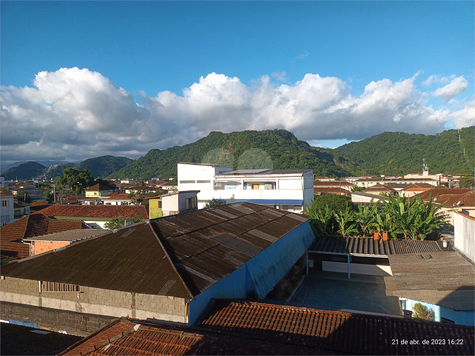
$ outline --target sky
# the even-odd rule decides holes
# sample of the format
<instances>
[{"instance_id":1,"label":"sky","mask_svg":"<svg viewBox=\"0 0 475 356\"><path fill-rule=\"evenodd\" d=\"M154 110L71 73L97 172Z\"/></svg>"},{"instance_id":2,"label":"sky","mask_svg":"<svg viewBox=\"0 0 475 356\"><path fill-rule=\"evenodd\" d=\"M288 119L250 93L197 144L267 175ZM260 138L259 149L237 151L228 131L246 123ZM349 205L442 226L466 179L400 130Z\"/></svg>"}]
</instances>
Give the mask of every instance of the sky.
<instances>
[{"instance_id":1,"label":"sky","mask_svg":"<svg viewBox=\"0 0 475 356\"><path fill-rule=\"evenodd\" d=\"M1 1L0 90L1 110L0 133L1 162L6 163L33 160L76 161L106 155L140 158L151 149L162 149L194 142L214 131L228 132L248 130L287 129L312 145L332 148L388 131L429 134L475 125L474 64L474 1L304 1L250 1L176 2L158 1Z\"/></svg>"}]
</instances>

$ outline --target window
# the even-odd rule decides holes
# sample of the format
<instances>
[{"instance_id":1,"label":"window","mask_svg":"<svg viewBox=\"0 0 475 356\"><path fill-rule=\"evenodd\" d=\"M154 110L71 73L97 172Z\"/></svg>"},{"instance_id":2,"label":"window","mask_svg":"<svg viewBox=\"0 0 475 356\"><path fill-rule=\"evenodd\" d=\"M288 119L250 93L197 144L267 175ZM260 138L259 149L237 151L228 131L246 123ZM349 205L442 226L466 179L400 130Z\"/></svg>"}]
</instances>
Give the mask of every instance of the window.
<instances>
[{"instance_id":1,"label":"window","mask_svg":"<svg viewBox=\"0 0 475 356\"><path fill-rule=\"evenodd\" d=\"M209 183L212 181L208 180L197 180L197 183Z\"/></svg>"},{"instance_id":2,"label":"window","mask_svg":"<svg viewBox=\"0 0 475 356\"><path fill-rule=\"evenodd\" d=\"M2 201L2 207L7 207L8 205L8 201Z\"/></svg>"},{"instance_id":3,"label":"window","mask_svg":"<svg viewBox=\"0 0 475 356\"><path fill-rule=\"evenodd\" d=\"M197 207L197 198L195 197L191 198L187 198L185 201L185 209L192 209Z\"/></svg>"},{"instance_id":4,"label":"window","mask_svg":"<svg viewBox=\"0 0 475 356\"><path fill-rule=\"evenodd\" d=\"M0 226L2 226L6 224L10 223L10 216L8 215L2 215L0 218Z\"/></svg>"},{"instance_id":5,"label":"window","mask_svg":"<svg viewBox=\"0 0 475 356\"><path fill-rule=\"evenodd\" d=\"M182 184L190 184L195 183L195 180L180 180L179 183Z\"/></svg>"},{"instance_id":6,"label":"window","mask_svg":"<svg viewBox=\"0 0 475 356\"><path fill-rule=\"evenodd\" d=\"M79 285L64 283L54 282L50 282L42 281L41 284L41 292L80 292Z\"/></svg>"}]
</instances>

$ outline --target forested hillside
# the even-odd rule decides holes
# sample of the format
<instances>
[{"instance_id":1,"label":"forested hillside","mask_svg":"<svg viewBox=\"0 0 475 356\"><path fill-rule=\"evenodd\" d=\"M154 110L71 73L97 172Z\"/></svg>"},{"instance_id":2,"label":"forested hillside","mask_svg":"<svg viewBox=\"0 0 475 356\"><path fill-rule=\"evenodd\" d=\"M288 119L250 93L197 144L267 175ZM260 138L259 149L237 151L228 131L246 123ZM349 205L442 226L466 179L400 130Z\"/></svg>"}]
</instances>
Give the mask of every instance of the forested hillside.
<instances>
[{"instance_id":1,"label":"forested hillside","mask_svg":"<svg viewBox=\"0 0 475 356\"><path fill-rule=\"evenodd\" d=\"M459 130L448 130L436 135L425 135L394 132L387 132L361 141L348 144L332 150L325 150L330 154L334 155L337 163L343 165L355 175L398 175L422 172L422 162L424 157L431 173L441 173L460 174L473 172L475 163L474 159L475 147L475 127L469 127Z\"/></svg>"},{"instance_id":2,"label":"forested hillside","mask_svg":"<svg viewBox=\"0 0 475 356\"><path fill-rule=\"evenodd\" d=\"M144 156L117 172L110 175L110 178L129 178L147 179L154 177L170 178L176 176L176 163L181 162L190 162L197 163L201 162L232 165L234 169L243 168L255 168L262 167L269 168L270 163L273 169L313 169L316 174L321 175L342 177L348 175L346 171L333 163L333 157L319 149L311 147L308 143L299 140L290 132L283 130L267 130L265 131L247 131L224 134L220 132L211 132L208 136L188 145L172 147L165 150L151 150Z\"/></svg>"},{"instance_id":3,"label":"forested hillside","mask_svg":"<svg viewBox=\"0 0 475 356\"><path fill-rule=\"evenodd\" d=\"M108 155L95 158L88 159L78 164L75 169L80 171L88 169L95 178L99 177L104 178L128 165L134 161L130 158L122 157L117 157Z\"/></svg>"},{"instance_id":4,"label":"forested hillside","mask_svg":"<svg viewBox=\"0 0 475 356\"><path fill-rule=\"evenodd\" d=\"M38 163L33 161L28 162L24 163L6 170L2 173L6 180L25 179L29 179L33 178L42 174L46 168L46 167Z\"/></svg>"}]
</instances>

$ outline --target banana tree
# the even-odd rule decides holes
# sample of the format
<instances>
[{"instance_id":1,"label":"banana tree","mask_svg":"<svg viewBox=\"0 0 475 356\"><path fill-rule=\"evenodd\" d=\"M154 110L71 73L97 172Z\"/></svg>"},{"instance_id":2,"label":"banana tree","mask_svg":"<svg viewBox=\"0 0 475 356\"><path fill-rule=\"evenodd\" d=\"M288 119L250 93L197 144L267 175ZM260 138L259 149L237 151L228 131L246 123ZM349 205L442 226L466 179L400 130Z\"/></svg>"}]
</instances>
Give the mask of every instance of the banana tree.
<instances>
[{"instance_id":1,"label":"banana tree","mask_svg":"<svg viewBox=\"0 0 475 356\"><path fill-rule=\"evenodd\" d=\"M357 236L358 232L357 225L353 218L352 210L347 206L345 211L340 212L335 214L335 219L337 223L339 232L343 237L350 236Z\"/></svg>"}]
</instances>

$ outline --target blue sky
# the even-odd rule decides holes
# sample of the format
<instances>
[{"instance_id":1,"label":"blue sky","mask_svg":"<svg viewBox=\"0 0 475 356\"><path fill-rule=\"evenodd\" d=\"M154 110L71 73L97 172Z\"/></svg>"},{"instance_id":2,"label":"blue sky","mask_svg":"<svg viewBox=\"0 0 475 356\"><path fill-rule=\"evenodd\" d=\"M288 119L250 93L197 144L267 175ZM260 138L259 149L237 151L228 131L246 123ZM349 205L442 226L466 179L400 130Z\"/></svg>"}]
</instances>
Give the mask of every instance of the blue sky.
<instances>
[{"instance_id":1,"label":"blue sky","mask_svg":"<svg viewBox=\"0 0 475 356\"><path fill-rule=\"evenodd\" d=\"M213 131L230 132L240 130L285 128L311 144L333 147L352 140L359 140L387 131L434 134L445 129L475 125L474 82L474 1L378 1L236 2L97 1L89 2L61 1L33 2L1 1L1 79L0 98L2 102L2 161L37 160L76 160L108 154L137 158L153 148L164 148L193 142Z\"/></svg>"}]
</instances>

